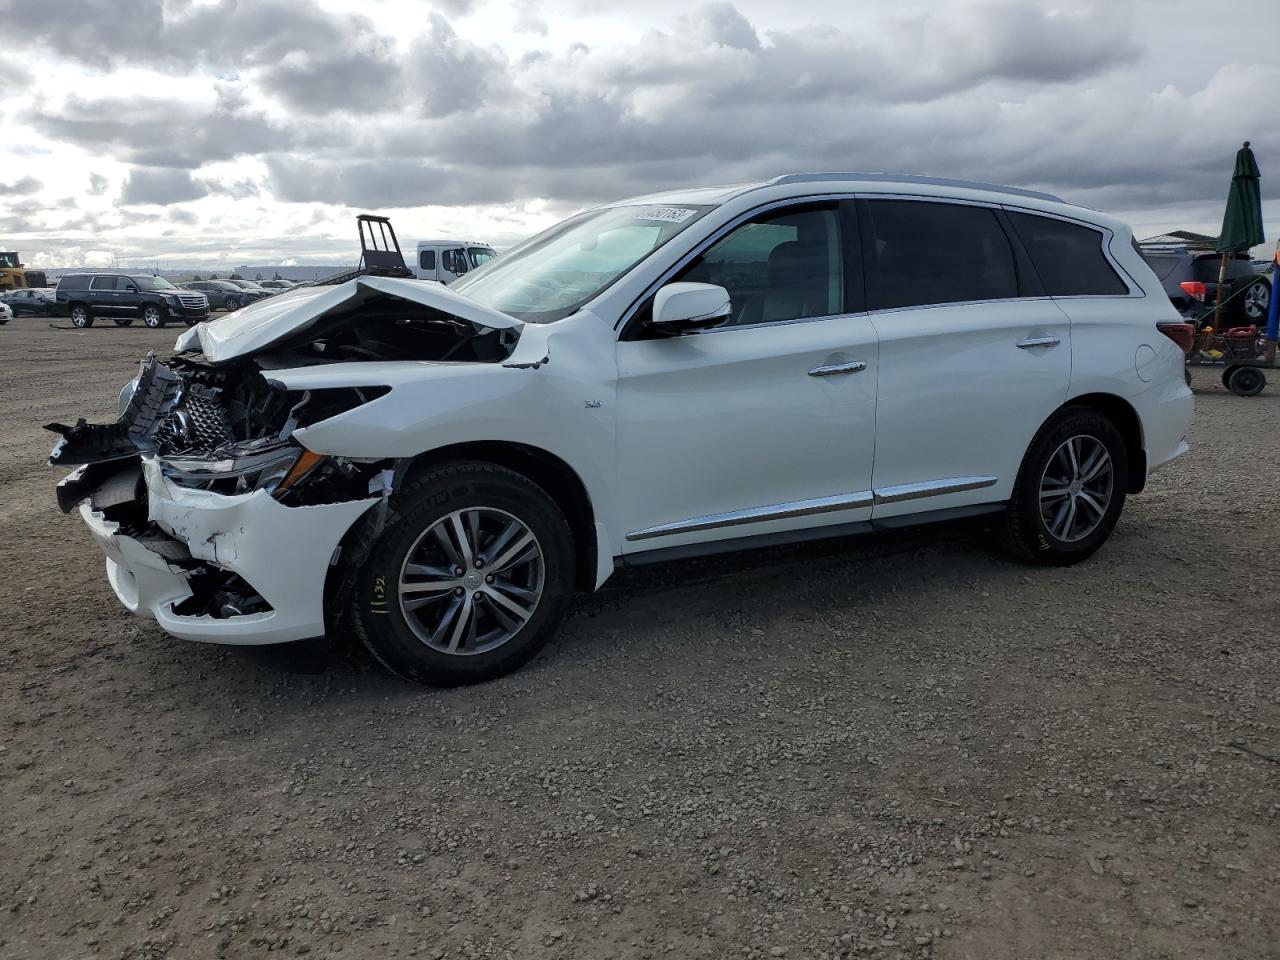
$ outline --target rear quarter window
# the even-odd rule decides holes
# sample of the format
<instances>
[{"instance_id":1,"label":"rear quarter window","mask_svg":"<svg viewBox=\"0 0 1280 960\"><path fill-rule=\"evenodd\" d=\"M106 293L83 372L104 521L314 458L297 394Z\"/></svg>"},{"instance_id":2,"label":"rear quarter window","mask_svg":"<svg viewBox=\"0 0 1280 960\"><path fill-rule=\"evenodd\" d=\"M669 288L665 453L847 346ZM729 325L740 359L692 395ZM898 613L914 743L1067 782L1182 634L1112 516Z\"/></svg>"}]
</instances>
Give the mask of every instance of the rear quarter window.
<instances>
[{"instance_id":1,"label":"rear quarter window","mask_svg":"<svg viewBox=\"0 0 1280 960\"><path fill-rule=\"evenodd\" d=\"M59 289L68 290L88 290L90 277L87 275L69 275L61 278L59 285Z\"/></svg>"},{"instance_id":2,"label":"rear quarter window","mask_svg":"<svg viewBox=\"0 0 1280 960\"><path fill-rule=\"evenodd\" d=\"M1104 234L1092 228L1046 217L1009 211L1009 218L1028 252L1048 294L1052 296L1121 296L1129 294L1128 286L1112 266L1103 252Z\"/></svg>"}]
</instances>

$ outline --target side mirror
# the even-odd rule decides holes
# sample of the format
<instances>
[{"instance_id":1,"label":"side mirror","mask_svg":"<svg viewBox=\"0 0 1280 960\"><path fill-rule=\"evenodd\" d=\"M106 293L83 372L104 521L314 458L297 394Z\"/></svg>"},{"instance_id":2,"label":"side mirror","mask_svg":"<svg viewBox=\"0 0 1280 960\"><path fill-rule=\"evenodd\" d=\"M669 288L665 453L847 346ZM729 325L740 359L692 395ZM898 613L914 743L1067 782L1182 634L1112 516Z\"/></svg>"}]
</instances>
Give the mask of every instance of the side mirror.
<instances>
[{"instance_id":1,"label":"side mirror","mask_svg":"<svg viewBox=\"0 0 1280 960\"><path fill-rule=\"evenodd\" d=\"M654 298L652 319L649 324L654 330L670 333L713 327L722 323L731 317L731 300L728 291L723 287L711 284L692 282L677 282L668 284L659 289Z\"/></svg>"}]
</instances>

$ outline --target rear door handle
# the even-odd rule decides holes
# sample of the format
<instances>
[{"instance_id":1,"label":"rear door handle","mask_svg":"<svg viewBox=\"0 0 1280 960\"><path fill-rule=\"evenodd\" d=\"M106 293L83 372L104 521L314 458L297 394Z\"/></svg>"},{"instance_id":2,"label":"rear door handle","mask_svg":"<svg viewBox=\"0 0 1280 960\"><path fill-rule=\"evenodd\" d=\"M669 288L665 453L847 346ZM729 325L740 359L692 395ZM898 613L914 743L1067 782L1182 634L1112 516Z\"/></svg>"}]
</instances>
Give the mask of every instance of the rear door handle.
<instances>
[{"instance_id":1,"label":"rear door handle","mask_svg":"<svg viewBox=\"0 0 1280 960\"><path fill-rule=\"evenodd\" d=\"M867 365L864 361L855 360L836 364L821 365L808 371L808 375L812 377L822 377L842 375L859 372L866 369Z\"/></svg>"},{"instance_id":2,"label":"rear door handle","mask_svg":"<svg viewBox=\"0 0 1280 960\"><path fill-rule=\"evenodd\" d=\"M1017 342L1016 345L1019 349L1027 349L1041 347L1051 347L1059 345L1061 341L1060 337L1054 336L1038 337L1028 338Z\"/></svg>"}]
</instances>

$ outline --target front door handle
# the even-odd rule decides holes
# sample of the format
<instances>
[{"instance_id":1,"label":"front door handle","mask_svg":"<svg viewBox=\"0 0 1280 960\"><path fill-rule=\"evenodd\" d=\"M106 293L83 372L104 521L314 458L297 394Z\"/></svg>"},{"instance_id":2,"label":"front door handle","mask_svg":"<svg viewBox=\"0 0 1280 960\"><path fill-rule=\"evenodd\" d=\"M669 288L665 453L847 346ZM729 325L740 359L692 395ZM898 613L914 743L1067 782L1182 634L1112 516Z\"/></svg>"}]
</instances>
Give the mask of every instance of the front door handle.
<instances>
[{"instance_id":1,"label":"front door handle","mask_svg":"<svg viewBox=\"0 0 1280 960\"><path fill-rule=\"evenodd\" d=\"M1016 345L1019 349L1027 349L1041 347L1051 347L1059 345L1061 341L1060 337L1053 336L1038 337L1028 338L1017 342Z\"/></svg>"},{"instance_id":2,"label":"front door handle","mask_svg":"<svg viewBox=\"0 0 1280 960\"><path fill-rule=\"evenodd\" d=\"M866 369L867 365L864 361L855 360L836 364L821 365L808 371L808 375L812 377L822 377L842 375L859 372Z\"/></svg>"}]
</instances>

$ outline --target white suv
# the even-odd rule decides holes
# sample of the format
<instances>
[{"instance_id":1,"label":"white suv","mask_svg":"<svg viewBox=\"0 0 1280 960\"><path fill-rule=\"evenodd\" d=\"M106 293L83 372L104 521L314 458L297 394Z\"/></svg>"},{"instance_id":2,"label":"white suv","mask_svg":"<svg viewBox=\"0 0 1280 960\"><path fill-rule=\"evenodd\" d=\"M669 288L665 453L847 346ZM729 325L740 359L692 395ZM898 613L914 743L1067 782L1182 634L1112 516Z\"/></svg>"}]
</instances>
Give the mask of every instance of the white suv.
<instances>
[{"instance_id":1,"label":"white suv","mask_svg":"<svg viewBox=\"0 0 1280 960\"><path fill-rule=\"evenodd\" d=\"M600 587L617 566L992 512L1011 550L1034 563L1072 564L1094 553L1151 471L1184 452L1193 403L1171 327L1180 320L1122 223L1040 193L965 182L873 175L817 174L638 198L581 212L445 287L430 282L372 277L289 291L182 335L173 359L149 358L123 395L117 424L63 426L51 463L84 464L58 487L63 509L77 508L107 557L108 578L123 604L181 638L237 644L283 643L350 627L391 671L430 684L456 684L496 677L528 661L554 631L567 595Z\"/></svg>"}]
</instances>

